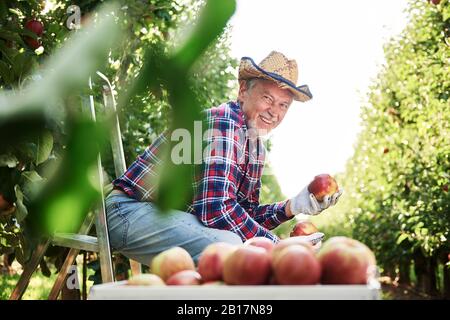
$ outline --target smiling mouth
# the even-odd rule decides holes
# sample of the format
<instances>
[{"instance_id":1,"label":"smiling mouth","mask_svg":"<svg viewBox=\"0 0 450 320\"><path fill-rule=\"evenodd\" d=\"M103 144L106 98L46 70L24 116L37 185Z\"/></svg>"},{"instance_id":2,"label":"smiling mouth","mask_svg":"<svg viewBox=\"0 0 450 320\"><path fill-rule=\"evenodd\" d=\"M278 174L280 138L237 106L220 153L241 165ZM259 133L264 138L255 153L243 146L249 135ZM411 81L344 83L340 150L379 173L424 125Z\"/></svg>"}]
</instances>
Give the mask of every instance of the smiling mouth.
<instances>
[{"instance_id":1,"label":"smiling mouth","mask_svg":"<svg viewBox=\"0 0 450 320\"><path fill-rule=\"evenodd\" d=\"M259 116L261 120L265 123L269 125L273 125L274 123L274 121L272 121L262 116Z\"/></svg>"}]
</instances>

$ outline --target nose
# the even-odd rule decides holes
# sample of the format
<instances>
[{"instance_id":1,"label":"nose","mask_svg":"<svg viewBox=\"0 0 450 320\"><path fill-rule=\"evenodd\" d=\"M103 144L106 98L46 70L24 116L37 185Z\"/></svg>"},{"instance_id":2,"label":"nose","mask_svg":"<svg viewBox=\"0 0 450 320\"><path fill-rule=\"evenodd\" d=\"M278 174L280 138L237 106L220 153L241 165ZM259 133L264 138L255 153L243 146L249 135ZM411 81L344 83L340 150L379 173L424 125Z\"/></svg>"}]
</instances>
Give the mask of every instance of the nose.
<instances>
[{"instance_id":1,"label":"nose","mask_svg":"<svg viewBox=\"0 0 450 320\"><path fill-rule=\"evenodd\" d=\"M272 119L277 118L276 114L273 110L272 108L271 108L267 110L267 112Z\"/></svg>"}]
</instances>

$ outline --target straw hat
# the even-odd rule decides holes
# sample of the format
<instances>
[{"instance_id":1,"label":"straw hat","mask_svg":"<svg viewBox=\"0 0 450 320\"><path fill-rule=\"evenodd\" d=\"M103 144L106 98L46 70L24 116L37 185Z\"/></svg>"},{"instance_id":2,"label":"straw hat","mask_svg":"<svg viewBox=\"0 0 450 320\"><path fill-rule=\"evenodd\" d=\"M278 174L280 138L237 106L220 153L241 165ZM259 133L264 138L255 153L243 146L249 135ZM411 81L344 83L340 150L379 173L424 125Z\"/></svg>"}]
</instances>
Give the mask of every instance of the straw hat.
<instances>
[{"instance_id":1,"label":"straw hat","mask_svg":"<svg viewBox=\"0 0 450 320\"><path fill-rule=\"evenodd\" d=\"M287 59L283 54L275 51L273 51L257 65L251 58L247 57L241 58L239 69L238 80L245 80L253 78L261 78L274 81L282 88L290 90L294 96L294 100L305 102L311 99L312 95L307 85L296 86L298 78L298 69L296 61Z\"/></svg>"}]
</instances>

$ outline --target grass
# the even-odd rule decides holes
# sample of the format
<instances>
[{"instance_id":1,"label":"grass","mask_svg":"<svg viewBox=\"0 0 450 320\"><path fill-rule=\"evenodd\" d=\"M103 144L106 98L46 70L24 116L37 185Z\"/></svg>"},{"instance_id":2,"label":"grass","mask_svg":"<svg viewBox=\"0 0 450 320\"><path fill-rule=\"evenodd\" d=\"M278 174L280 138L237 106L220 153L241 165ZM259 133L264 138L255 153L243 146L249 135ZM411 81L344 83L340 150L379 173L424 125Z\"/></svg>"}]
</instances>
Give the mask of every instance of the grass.
<instances>
[{"instance_id":1,"label":"grass","mask_svg":"<svg viewBox=\"0 0 450 320\"><path fill-rule=\"evenodd\" d=\"M43 300L47 299L49 293L52 287L53 283L56 279L57 274L52 274L49 278L45 277L39 270L32 276L29 285L23 296L22 300ZM20 277L20 274L14 275L2 275L0 279L0 300L8 300L14 288Z\"/></svg>"},{"instance_id":2,"label":"grass","mask_svg":"<svg viewBox=\"0 0 450 320\"><path fill-rule=\"evenodd\" d=\"M44 276L39 269L35 271L30 280L30 282L22 298L24 300L47 300L49 294L58 274L54 272L57 270L51 266L51 273L50 277ZM8 300L21 275L16 273L15 275L0 275L0 300ZM78 263L77 267L80 290L82 290L82 263ZM86 284L88 293L94 281L87 280ZM88 268L87 273L87 277L94 274L94 270Z\"/></svg>"}]
</instances>

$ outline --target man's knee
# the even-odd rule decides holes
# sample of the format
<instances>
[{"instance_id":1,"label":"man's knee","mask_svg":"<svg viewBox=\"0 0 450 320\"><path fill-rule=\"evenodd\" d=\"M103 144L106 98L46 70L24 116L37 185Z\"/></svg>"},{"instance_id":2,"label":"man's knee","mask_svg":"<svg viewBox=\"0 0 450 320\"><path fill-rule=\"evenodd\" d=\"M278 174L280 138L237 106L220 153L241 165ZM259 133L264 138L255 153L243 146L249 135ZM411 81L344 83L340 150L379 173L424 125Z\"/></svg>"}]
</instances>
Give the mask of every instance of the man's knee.
<instances>
[{"instance_id":1,"label":"man's knee","mask_svg":"<svg viewBox=\"0 0 450 320\"><path fill-rule=\"evenodd\" d=\"M224 242L235 245L239 245L243 243L242 239L235 233L230 231L222 230L221 230L220 234L218 234L216 239L218 243L219 242Z\"/></svg>"}]
</instances>

